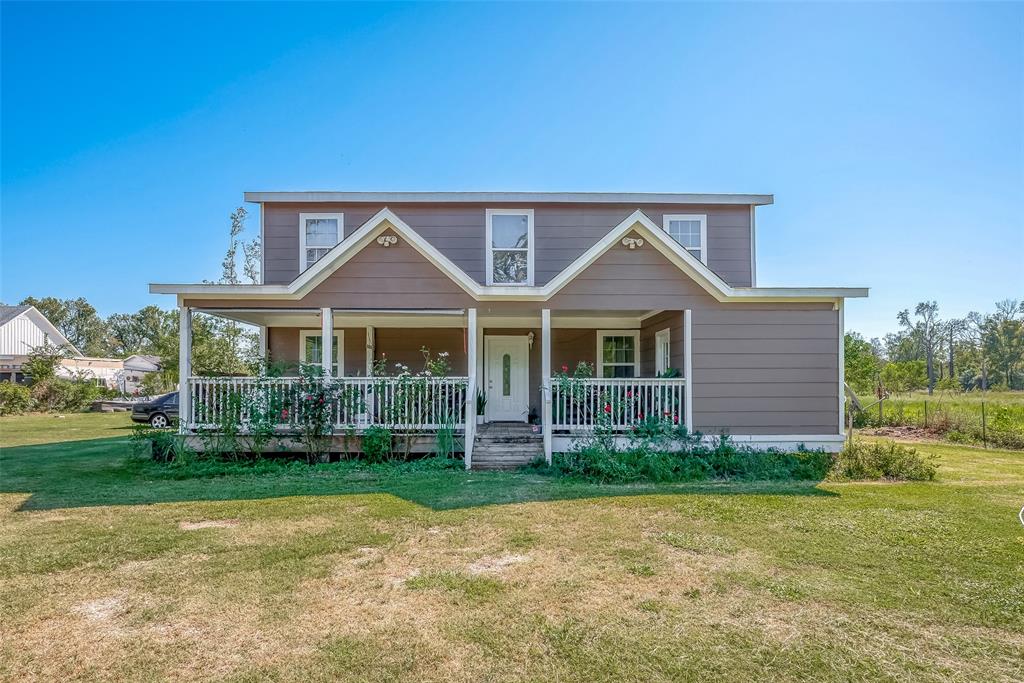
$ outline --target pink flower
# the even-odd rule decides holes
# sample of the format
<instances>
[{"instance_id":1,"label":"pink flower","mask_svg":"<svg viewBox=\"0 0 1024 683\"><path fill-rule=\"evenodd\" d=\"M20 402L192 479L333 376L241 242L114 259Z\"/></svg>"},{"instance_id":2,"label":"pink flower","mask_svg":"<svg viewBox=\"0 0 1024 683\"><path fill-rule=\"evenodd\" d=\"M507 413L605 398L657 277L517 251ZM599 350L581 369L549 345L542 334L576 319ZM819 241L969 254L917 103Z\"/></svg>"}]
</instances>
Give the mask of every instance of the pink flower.
<instances>
[{"instance_id":1,"label":"pink flower","mask_svg":"<svg viewBox=\"0 0 1024 683\"><path fill-rule=\"evenodd\" d=\"M562 371L567 373L569 369L567 365L562 365Z\"/></svg>"},{"instance_id":2,"label":"pink flower","mask_svg":"<svg viewBox=\"0 0 1024 683\"><path fill-rule=\"evenodd\" d=\"M680 423L679 422L679 417L677 414L675 417L674 415L673 422L676 424Z\"/></svg>"},{"instance_id":3,"label":"pink flower","mask_svg":"<svg viewBox=\"0 0 1024 683\"><path fill-rule=\"evenodd\" d=\"M665 410L664 412L664 416L670 416L671 412L669 410Z\"/></svg>"},{"instance_id":4,"label":"pink flower","mask_svg":"<svg viewBox=\"0 0 1024 683\"><path fill-rule=\"evenodd\" d=\"M626 395L626 398L632 398L632 391L627 391L625 395Z\"/></svg>"},{"instance_id":5,"label":"pink flower","mask_svg":"<svg viewBox=\"0 0 1024 683\"><path fill-rule=\"evenodd\" d=\"M645 419L645 416L643 412L639 412L641 413L638 413L638 419L642 420Z\"/></svg>"},{"instance_id":6,"label":"pink flower","mask_svg":"<svg viewBox=\"0 0 1024 683\"><path fill-rule=\"evenodd\" d=\"M612 409L610 404L606 404L604 408L604 412L607 413L611 413Z\"/></svg>"},{"instance_id":7,"label":"pink flower","mask_svg":"<svg viewBox=\"0 0 1024 683\"><path fill-rule=\"evenodd\" d=\"M282 419L286 419L288 418L289 412L287 408L286 408L281 411L281 417Z\"/></svg>"}]
</instances>

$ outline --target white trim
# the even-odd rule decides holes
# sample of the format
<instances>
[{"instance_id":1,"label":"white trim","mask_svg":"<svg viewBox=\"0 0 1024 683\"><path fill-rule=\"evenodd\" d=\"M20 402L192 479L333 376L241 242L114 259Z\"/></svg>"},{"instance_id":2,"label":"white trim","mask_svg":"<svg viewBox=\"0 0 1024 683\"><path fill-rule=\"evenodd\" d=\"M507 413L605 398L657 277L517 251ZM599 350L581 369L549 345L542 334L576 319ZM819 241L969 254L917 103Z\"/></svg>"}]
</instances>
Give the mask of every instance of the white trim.
<instances>
[{"instance_id":1,"label":"white trim","mask_svg":"<svg viewBox=\"0 0 1024 683\"><path fill-rule=\"evenodd\" d=\"M669 229L669 223L674 220L679 221L698 221L700 225L700 245L699 250L701 254L700 261L707 266L708 260L707 227L707 214L665 214L663 217L663 228L665 232L671 236ZM692 253L693 248L685 248Z\"/></svg>"},{"instance_id":2,"label":"white trim","mask_svg":"<svg viewBox=\"0 0 1024 683\"><path fill-rule=\"evenodd\" d=\"M482 286L431 245L388 208L384 208L312 266L287 285L159 284L150 284L150 293L171 294L197 299L203 298L246 299L254 298L292 300L300 299L387 229L392 229L477 301L543 301L551 298L577 275L615 245L628 232L635 231L649 238L649 243L719 302L744 301L785 302L835 301L839 298L867 297L868 288L737 288L729 285L680 245L638 209L543 287L507 286Z\"/></svg>"},{"instance_id":3,"label":"white trim","mask_svg":"<svg viewBox=\"0 0 1024 683\"><path fill-rule=\"evenodd\" d=\"M628 330L620 330L604 329L596 331L597 338L596 342L597 346L596 351L596 375L599 379L604 377L603 370L605 364L602 357L603 338L606 336L632 336L634 339L634 373L633 377L638 378L641 376L640 371L640 329ZM611 365L628 365L624 363L608 363Z\"/></svg>"},{"instance_id":4,"label":"white trim","mask_svg":"<svg viewBox=\"0 0 1024 683\"><path fill-rule=\"evenodd\" d=\"M185 434L186 425L192 421L191 412L191 393L189 383L192 371L191 363L192 357L192 316L191 309L184 306L179 306L179 379L178 383L179 393L179 433Z\"/></svg>"},{"instance_id":5,"label":"white trim","mask_svg":"<svg viewBox=\"0 0 1024 683\"><path fill-rule=\"evenodd\" d=\"M694 382L692 368L692 312L689 308L683 311L683 328L684 362L683 374L685 379L684 390L684 424L689 432L694 432L693 417L693 386Z\"/></svg>"},{"instance_id":6,"label":"white trim","mask_svg":"<svg viewBox=\"0 0 1024 683\"><path fill-rule=\"evenodd\" d=\"M310 213L299 213L299 272L303 274L310 266L306 261L307 252L306 239L306 220L337 220L338 225L337 240L336 245L344 241L344 213L326 213L310 212ZM320 260L324 260L330 253L330 249L328 252Z\"/></svg>"},{"instance_id":7,"label":"white trim","mask_svg":"<svg viewBox=\"0 0 1024 683\"><path fill-rule=\"evenodd\" d=\"M321 312L321 331L322 367L324 376L330 378L334 373L333 362L329 362L336 354L339 359L339 376L343 376L343 372L341 366L343 363L342 355L343 351L342 339L338 339L339 343L337 349L334 348L334 327L332 311L330 307L324 307ZM305 349L305 345L303 345L303 352Z\"/></svg>"},{"instance_id":8,"label":"white trim","mask_svg":"<svg viewBox=\"0 0 1024 683\"><path fill-rule=\"evenodd\" d=\"M268 352L268 327L265 325L259 325L259 358L264 365L266 364Z\"/></svg>"},{"instance_id":9,"label":"white trim","mask_svg":"<svg viewBox=\"0 0 1024 683\"><path fill-rule=\"evenodd\" d=\"M366 376L369 377L373 375L373 366L375 355L375 326L371 325L365 325L366 338L365 349L365 368Z\"/></svg>"},{"instance_id":10,"label":"white trim","mask_svg":"<svg viewBox=\"0 0 1024 683\"><path fill-rule=\"evenodd\" d=\"M846 398L845 385L845 333L844 302L840 300L837 306L838 342L838 427L840 432L844 432L845 414L845 402Z\"/></svg>"},{"instance_id":11,"label":"white trim","mask_svg":"<svg viewBox=\"0 0 1024 683\"><path fill-rule=\"evenodd\" d=\"M485 209L485 247L486 283L489 287L494 285L493 276L493 255L494 249L492 245L493 223L493 217L498 215L527 216L527 281L523 283L503 283L499 286L534 287L535 236L534 231L534 209L518 209L502 208L502 209ZM504 251L512 251L515 249L498 249Z\"/></svg>"},{"instance_id":12,"label":"white trim","mask_svg":"<svg viewBox=\"0 0 1024 683\"><path fill-rule=\"evenodd\" d=\"M670 327L657 331L654 338L655 352L655 360L654 367L656 375L663 372L670 368L671 348L671 332ZM664 343L666 350L664 354L660 353ZM659 369L659 365L664 366Z\"/></svg>"},{"instance_id":13,"label":"white trim","mask_svg":"<svg viewBox=\"0 0 1024 683\"><path fill-rule=\"evenodd\" d=\"M42 331L44 336L48 342L60 347L64 347L72 353L75 358L84 358L84 354L71 343L48 319L45 315L32 305L30 305L25 309L5 322L1 327L5 327L20 318L27 317Z\"/></svg>"},{"instance_id":14,"label":"white trim","mask_svg":"<svg viewBox=\"0 0 1024 683\"><path fill-rule=\"evenodd\" d=\"M751 287L756 287L756 226L756 216L755 205L751 203L750 210L750 257L751 279Z\"/></svg>"},{"instance_id":15,"label":"white trim","mask_svg":"<svg viewBox=\"0 0 1024 683\"><path fill-rule=\"evenodd\" d=\"M323 329L303 329L299 331L299 361L304 364L308 363L306 356L306 339L311 336L323 338ZM335 328L332 336L337 338L338 354L338 364L337 377L345 377L344 358L344 330Z\"/></svg>"},{"instance_id":16,"label":"white trim","mask_svg":"<svg viewBox=\"0 0 1024 683\"><path fill-rule=\"evenodd\" d=\"M383 204L412 202L475 203L513 203L518 204L563 203L660 204L725 204L729 205L772 204L775 196L768 194L696 193L592 192L352 192L318 191L277 192L271 191L251 191L243 193L246 202L333 203L361 202Z\"/></svg>"}]
</instances>

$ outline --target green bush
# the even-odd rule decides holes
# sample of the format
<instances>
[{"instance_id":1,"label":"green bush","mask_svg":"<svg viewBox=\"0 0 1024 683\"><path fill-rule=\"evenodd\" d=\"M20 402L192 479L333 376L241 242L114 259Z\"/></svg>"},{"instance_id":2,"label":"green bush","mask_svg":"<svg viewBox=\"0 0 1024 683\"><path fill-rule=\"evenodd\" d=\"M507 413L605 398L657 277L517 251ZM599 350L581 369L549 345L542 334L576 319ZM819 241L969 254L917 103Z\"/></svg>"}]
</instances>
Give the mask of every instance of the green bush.
<instances>
[{"instance_id":1,"label":"green bush","mask_svg":"<svg viewBox=\"0 0 1024 683\"><path fill-rule=\"evenodd\" d=\"M905 446L893 441L874 442L854 441L845 448L838 456L830 478L842 480L869 480L918 481L933 480L936 474L935 456L923 456L914 448Z\"/></svg>"},{"instance_id":2,"label":"green bush","mask_svg":"<svg viewBox=\"0 0 1024 683\"><path fill-rule=\"evenodd\" d=\"M31 389L31 394L37 408L52 412L77 412L86 408L94 401L100 398L103 392L102 388L89 381L76 381L60 378L52 378L34 383Z\"/></svg>"},{"instance_id":3,"label":"green bush","mask_svg":"<svg viewBox=\"0 0 1024 683\"><path fill-rule=\"evenodd\" d=\"M33 406L31 390L25 386L5 381L0 384L0 415L17 415L22 414L31 410Z\"/></svg>"},{"instance_id":4,"label":"green bush","mask_svg":"<svg viewBox=\"0 0 1024 683\"><path fill-rule=\"evenodd\" d=\"M366 429L362 436L362 450L365 457L369 462L382 462L391 458L392 452L393 436L391 430L385 427L374 425Z\"/></svg>"},{"instance_id":5,"label":"green bush","mask_svg":"<svg viewBox=\"0 0 1024 683\"><path fill-rule=\"evenodd\" d=\"M713 479L770 480L822 480L832 468L834 456L826 452L801 450L795 453L739 448L723 435L713 447L703 443L697 438L688 438L673 449L654 449L647 436L634 436L628 448L616 449L596 442L583 444L568 453L555 454L549 468L541 459L531 464L537 470L604 483L655 482L680 482Z\"/></svg>"},{"instance_id":6,"label":"green bush","mask_svg":"<svg viewBox=\"0 0 1024 683\"><path fill-rule=\"evenodd\" d=\"M133 427L132 441L133 451L138 455L151 458L157 462L169 463L186 459L182 457L188 452L181 436L170 430L155 429L143 424L138 424Z\"/></svg>"}]
</instances>

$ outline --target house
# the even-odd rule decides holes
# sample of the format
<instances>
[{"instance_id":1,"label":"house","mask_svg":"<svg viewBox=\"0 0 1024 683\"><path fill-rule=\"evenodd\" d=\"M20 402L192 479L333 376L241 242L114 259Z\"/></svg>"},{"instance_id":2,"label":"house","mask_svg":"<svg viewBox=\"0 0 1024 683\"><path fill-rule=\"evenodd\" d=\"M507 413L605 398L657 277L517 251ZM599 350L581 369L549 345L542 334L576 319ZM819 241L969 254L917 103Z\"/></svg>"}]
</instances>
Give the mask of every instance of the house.
<instances>
[{"instance_id":1,"label":"house","mask_svg":"<svg viewBox=\"0 0 1024 683\"><path fill-rule=\"evenodd\" d=\"M120 378L118 388L123 394L131 396L139 394L142 390L142 383L145 376L162 370L162 363L159 356L144 354L133 354L123 360L123 372Z\"/></svg>"},{"instance_id":2,"label":"house","mask_svg":"<svg viewBox=\"0 0 1024 683\"><path fill-rule=\"evenodd\" d=\"M22 367L27 361L30 353L37 347L47 343L65 348L73 358L82 358L83 354L36 308L30 305L0 306L0 381L23 383L27 377Z\"/></svg>"},{"instance_id":3,"label":"house","mask_svg":"<svg viewBox=\"0 0 1024 683\"><path fill-rule=\"evenodd\" d=\"M152 284L150 292L176 295L183 330L180 363L182 429L187 433L203 425L199 408L215 406L226 386L243 387L255 379L193 377L190 372L192 313L203 312L259 326L265 356L276 361L316 363L331 358L323 371L364 398L358 411L335 410L338 432L377 423L392 379L370 377L375 360L419 364L421 347L448 352L455 368L436 404L447 410L458 403L457 430L464 434L466 466L472 465L475 445L490 423L541 422L538 438L547 458L602 421L605 427L624 433L642 416L660 415L707 435L729 434L735 441L761 447L839 449L843 439L843 307L845 298L868 296L864 288L757 287L756 212L773 201L772 195L718 194L470 192L250 192L245 200L259 204L263 253L261 285ZM569 388L560 375L583 361L593 365L595 375ZM428 414L403 427L430 433L443 420ZM603 416L600 409L629 400L634 409ZM477 391L486 398L481 427L476 424ZM275 380L286 390L294 378Z\"/></svg>"}]
</instances>

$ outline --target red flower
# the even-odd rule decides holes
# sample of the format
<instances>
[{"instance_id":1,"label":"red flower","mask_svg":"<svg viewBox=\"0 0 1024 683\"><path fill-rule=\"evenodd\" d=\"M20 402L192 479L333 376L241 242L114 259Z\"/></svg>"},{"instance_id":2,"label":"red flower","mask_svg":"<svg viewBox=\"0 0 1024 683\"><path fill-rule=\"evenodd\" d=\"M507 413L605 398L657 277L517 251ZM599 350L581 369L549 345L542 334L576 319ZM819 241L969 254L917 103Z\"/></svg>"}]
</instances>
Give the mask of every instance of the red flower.
<instances>
[{"instance_id":1,"label":"red flower","mask_svg":"<svg viewBox=\"0 0 1024 683\"><path fill-rule=\"evenodd\" d=\"M289 412L287 408L286 408L281 411L281 417L282 419L286 419L288 418Z\"/></svg>"},{"instance_id":2,"label":"red flower","mask_svg":"<svg viewBox=\"0 0 1024 683\"><path fill-rule=\"evenodd\" d=\"M627 398L632 398L632 391L627 391L625 395L626 395Z\"/></svg>"},{"instance_id":3,"label":"red flower","mask_svg":"<svg viewBox=\"0 0 1024 683\"><path fill-rule=\"evenodd\" d=\"M604 412L607 413L611 413L612 409L610 404L606 404L604 408Z\"/></svg>"},{"instance_id":4,"label":"red flower","mask_svg":"<svg viewBox=\"0 0 1024 683\"><path fill-rule=\"evenodd\" d=\"M679 422L679 417L677 414L675 417L674 415L673 422L676 424L680 423Z\"/></svg>"},{"instance_id":5,"label":"red flower","mask_svg":"<svg viewBox=\"0 0 1024 683\"><path fill-rule=\"evenodd\" d=\"M668 416L672 413L668 410L665 410L664 412L664 416Z\"/></svg>"},{"instance_id":6,"label":"red flower","mask_svg":"<svg viewBox=\"0 0 1024 683\"><path fill-rule=\"evenodd\" d=\"M643 412L639 412L641 413L638 413L638 419L642 420L645 419L644 413Z\"/></svg>"},{"instance_id":7,"label":"red flower","mask_svg":"<svg viewBox=\"0 0 1024 683\"><path fill-rule=\"evenodd\" d=\"M567 373L569 369L567 365L562 365L562 371Z\"/></svg>"}]
</instances>

